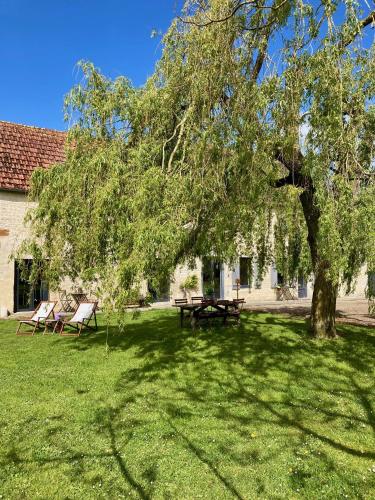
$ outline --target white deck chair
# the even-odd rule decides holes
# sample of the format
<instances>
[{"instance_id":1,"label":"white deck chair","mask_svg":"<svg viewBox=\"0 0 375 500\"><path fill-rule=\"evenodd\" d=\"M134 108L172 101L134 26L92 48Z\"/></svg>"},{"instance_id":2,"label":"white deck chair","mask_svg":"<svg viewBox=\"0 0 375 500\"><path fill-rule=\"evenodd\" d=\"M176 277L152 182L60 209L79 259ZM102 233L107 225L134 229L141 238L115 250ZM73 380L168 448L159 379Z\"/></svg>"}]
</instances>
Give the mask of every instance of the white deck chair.
<instances>
[{"instance_id":1,"label":"white deck chair","mask_svg":"<svg viewBox=\"0 0 375 500\"><path fill-rule=\"evenodd\" d=\"M17 330L16 335L33 335L37 329L41 329L45 328L45 323L47 319L54 316L53 311L57 303L56 301L42 301L34 312L33 316L28 320L23 320L19 321L19 325ZM34 327L32 331L27 331L21 332L20 330L22 325L26 325Z\"/></svg>"},{"instance_id":2,"label":"white deck chair","mask_svg":"<svg viewBox=\"0 0 375 500\"><path fill-rule=\"evenodd\" d=\"M86 302L81 302L78 307L73 317L69 320L63 321L59 328L60 335L65 336L79 336L83 328L87 328L93 330L94 328L89 325L89 323L94 317L95 324L95 330L97 330L97 323L96 314L97 302L88 301ZM65 327L69 327L68 326L77 331L75 332L64 332Z\"/></svg>"}]
</instances>

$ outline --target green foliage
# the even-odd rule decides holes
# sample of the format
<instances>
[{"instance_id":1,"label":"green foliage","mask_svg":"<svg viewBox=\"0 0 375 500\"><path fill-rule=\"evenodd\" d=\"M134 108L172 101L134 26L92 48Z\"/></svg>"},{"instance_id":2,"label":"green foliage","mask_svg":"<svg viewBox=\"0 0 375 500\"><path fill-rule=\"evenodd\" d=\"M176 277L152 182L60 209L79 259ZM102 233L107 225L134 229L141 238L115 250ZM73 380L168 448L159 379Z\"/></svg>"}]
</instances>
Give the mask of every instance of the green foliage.
<instances>
[{"instance_id":1,"label":"green foliage","mask_svg":"<svg viewBox=\"0 0 375 500\"><path fill-rule=\"evenodd\" d=\"M204 295L207 297L212 297L214 294L214 288L211 286L207 286L204 291Z\"/></svg>"},{"instance_id":2,"label":"green foliage","mask_svg":"<svg viewBox=\"0 0 375 500\"><path fill-rule=\"evenodd\" d=\"M156 284L168 278L177 264L205 254L233 263L239 252L254 257L261 277L272 260L288 280L312 273L318 262L335 285L346 284L350 291L362 265L375 266L374 100L375 80L374 48L361 43L358 5L352 2L342 2L341 24L335 22L336 2L325 1L319 20L311 3L274 1L271 8L261 8L247 2L236 11L231 0L211 0L207 2L186 2L185 21L175 19L164 39L164 52L155 72L143 88L136 91L124 77L111 82L89 63L81 63L84 81L67 96L67 113L76 122L70 133L66 162L49 170L38 170L33 177L31 197L40 203L30 215L33 232L33 245L48 263L47 272L55 284L64 275L94 283L107 304L123 305L145 277ZM301 194L307 190L312 194L314 210L318 213L317 250L312 252L307 240L307 215L301 207ZM286 186L278 187L277 181L288 175ZM272 52L283 41L280 51Z\"/></svg>"},{"instance_id":3,"label":"green foliage","mask_svg":"<svg viewBox=\"0 0 375 500\"><path fill-rule=\"evenodd\" d=\"M196 291L198 290L199 282L198 277L195 273L191 275L187 276L185 280L180 284L180 288L181 290L192 291Z\"/></svg>"}]
</instances>

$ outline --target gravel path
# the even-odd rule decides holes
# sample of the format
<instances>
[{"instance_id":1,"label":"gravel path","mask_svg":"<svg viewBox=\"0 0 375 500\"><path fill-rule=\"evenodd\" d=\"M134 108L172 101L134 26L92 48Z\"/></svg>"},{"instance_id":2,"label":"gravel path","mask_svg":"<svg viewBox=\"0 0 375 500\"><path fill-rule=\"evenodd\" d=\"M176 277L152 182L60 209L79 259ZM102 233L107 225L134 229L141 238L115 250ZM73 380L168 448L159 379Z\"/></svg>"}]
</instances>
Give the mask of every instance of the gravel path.
<instances>
[{"instance_id":1,"label":"gravel path","mask_svg":"<svg viewBox=\"0 0 375 500\"><path fill-rule=\"evenodd\" d=\"M370 317L368 314L368 301L364 299L341 298L337 300L337 323L347 323L365 326L371 326L375 327L375 317ZM257 303L250 303L246 304L246 310L259 311L280 313L287 314L294 316L307 316L310 314L311 304L311 300L307 299L299 299L301 300L287 301L273 301Z\"/></svg>"}]
</instances>

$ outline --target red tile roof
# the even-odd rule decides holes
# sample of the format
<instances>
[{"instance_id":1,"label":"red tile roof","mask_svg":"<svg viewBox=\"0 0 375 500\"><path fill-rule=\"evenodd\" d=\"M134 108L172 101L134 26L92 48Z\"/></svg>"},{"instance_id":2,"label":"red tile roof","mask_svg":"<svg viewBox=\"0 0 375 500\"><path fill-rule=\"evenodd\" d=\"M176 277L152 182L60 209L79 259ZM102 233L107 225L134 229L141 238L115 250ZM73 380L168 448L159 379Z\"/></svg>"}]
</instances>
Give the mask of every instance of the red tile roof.
<instances>
[{"instance_id":1,"label":"red tile roof","mask_svg":"<svg viewBox=\"0 0 375 500\"><path fill-rule=\"evenodd\" d=\"M34 169L38 167L46 167L64 160L64 145L66 138L66 133L53 130L0 121L0 189L4 190L27 191L28 187L29 179Z\"/></svg>"}]
</instances>

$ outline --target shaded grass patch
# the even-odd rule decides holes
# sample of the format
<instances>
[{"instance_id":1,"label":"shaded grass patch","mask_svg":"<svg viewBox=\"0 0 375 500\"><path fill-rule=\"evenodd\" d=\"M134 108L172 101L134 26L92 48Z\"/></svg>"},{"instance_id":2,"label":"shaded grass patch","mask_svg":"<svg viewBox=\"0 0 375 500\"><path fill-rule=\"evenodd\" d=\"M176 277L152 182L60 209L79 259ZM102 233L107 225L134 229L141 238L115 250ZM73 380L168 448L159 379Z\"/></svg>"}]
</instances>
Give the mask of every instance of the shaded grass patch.
<instances>
[{"instance_id":1,"label":"shaded grass patch","mask_svg":"<svg viewBox=\"0 0 375 500\"><path fill-rule=\"evenodd\" d=\"M102 325L97 333L75 338L53 336L15 337L16 322L0 321L1 348L0 355L1 399L0 426L0 493L6 498L62 498L81 498L129 496L135 498L242 498L340 497L371 498L375 487L375 458L374 373L375 331L360 327L340 326L340 339L325 342L309 340L303 320L267 314L245 314L241 326L222 327L219 323L196 331L179 327L176 311L147 311L127 321L123 334L111 324L106 348L106 328Z\"/></svg>"}]
</instances>

